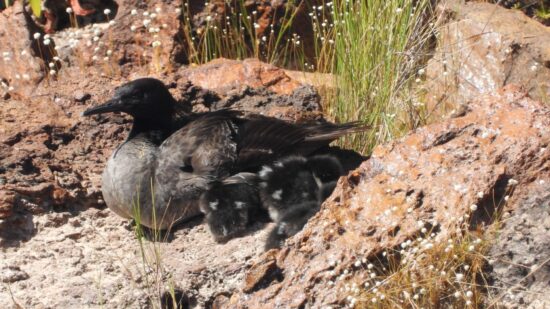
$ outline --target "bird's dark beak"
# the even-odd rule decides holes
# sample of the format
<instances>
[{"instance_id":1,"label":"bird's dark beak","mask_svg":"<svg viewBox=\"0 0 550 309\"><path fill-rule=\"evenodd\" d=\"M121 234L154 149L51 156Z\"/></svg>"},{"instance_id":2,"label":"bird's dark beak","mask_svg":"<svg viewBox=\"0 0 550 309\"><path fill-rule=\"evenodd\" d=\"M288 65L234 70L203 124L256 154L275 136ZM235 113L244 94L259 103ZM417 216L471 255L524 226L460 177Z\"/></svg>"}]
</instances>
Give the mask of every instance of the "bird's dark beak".
<instances>
[{"instance_id":1,"label":"bird's dark beak","mask_svg":"<svg viewBox=\"0 0 550 309\"><path fill-rule=\"evenodd\" d=\"M82 116L87 116L111 112L117 112L122 110L123 104L121 99L115 98L114 98L101 105L87 109L82 114Z\"/></svg>"}]
</instances>

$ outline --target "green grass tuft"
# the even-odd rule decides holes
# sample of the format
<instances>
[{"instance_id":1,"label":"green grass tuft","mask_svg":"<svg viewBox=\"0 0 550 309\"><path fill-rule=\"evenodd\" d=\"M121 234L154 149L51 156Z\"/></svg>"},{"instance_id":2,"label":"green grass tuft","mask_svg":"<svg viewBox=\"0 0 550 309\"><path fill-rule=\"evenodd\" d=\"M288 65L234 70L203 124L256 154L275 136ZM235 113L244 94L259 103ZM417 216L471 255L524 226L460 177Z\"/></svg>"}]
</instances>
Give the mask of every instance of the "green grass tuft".
<instances>
[{"instance_id":1,"label":"green grass tuft","mask_svg":"<svg viewBox=\"0 0 550 309\"><path fill-rule=\"evenodd\" d=\"M430 23L431 9L430 1L422 0L418 1L402 0L391 1L375 0L335 1L332 11L334 29L328 33L324 41L334 41L333 64L332 72L336 75L336 96L328 107L329 114L337 121L342 122L358 120L373 126L373 131L344 138L341 145L366 153L370 151L376 144L387 141L408 131L419 125L418 116L419 111L412 103L412 88L416 72L425 59L424 55L430 38L432 27Z\"/></svg>"}]
</instances>

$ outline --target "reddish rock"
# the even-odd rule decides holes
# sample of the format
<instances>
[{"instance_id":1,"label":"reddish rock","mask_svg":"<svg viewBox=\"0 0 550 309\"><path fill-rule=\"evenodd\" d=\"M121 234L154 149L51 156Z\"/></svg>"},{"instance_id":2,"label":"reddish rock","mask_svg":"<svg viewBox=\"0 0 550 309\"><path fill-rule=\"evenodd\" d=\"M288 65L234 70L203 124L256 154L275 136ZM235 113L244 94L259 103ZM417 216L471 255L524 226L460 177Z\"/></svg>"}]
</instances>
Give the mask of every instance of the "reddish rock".
<instances>
[{"instance_id":1,"label":"reddish rock","mask_svg":"<svg viewBox=\"0 0 550 309\"><path fill-rule=\"evenodd\" d=\"M181 77L192 81L194 84L206 89L212 90L222 96L226 96L229 91L241 90L247 87L254 88L259 88L263 87L277 94L290 94L302 85L288 76L285 71L273 66L254 59L247 59L243 61L220 59L216 59L204 65L192 68L185 68L180 70Z\"/></svg>"},{"instance_id":2,"label":"reddish rock","mask_svg":"<svg viewBox=\"0 0 550 309\"><path fill-rule=\"evenodd\" d=\"M550 151L547 147L550 142L550 111L541 104L530 99L515 87L508 87L494 95L487 95L471 103L469 111L463 116L422 128L393 143L377 147L373 152L372 157L346 178L340 180L338 187L316 216L311 219L302 232L289 240L283 250L289 251L276 257L275 262L282 274L263 289L250 291L248 283L241 292L232 296L232 308L276 308L321 307L321 305L342 304L347 294L338 292L343 283L355 280L359 281L367 275L366 269L353 267L355 261L360 258L374 259L381 251L395 247L419 234L421 226L436 227L439 232L437 238L443 239L454 234L459 226L459 219L467 215L470 219L470 228L481 230L491 222L494 206L503 200L505 195L521 194L523 188L537 178L550 176ZM345 269L352 270L349 277L332 287L327 282L336 278L328 271L334 268L337 274ZM272 254L268 253L256 260L256 265L272 265ZM476 212L469 209L472 204L478 205Z\"/></svg>"},{"instance_id":3,"label":"reddish rock","mask_svg":"<svg viewBox=\"0 0 550 309\"><path fill-rule=\"evenodd\" d=\"M428 91L427 97L430 108L437 108L440 113L446 113L460 105L466 104L482 94L491 93L508 84L515 84L524 88L532 98L545 102L550 96L550 29L528 17L518 10L509 10L495 4L475 2L450 1L440 5L440 9L452 18L439 31L438 44L433 57L427 64L427 83L425 87Z\"/></svg>"},{"instance_id":4,"label":"reddish rock","mask_svg":"<svg viewBox=\"0 0 550 309\"><path fill-rule=\"evenodd\" d=\"M43 44L42 38L43 34L40 30L32 21L28 13L24 11L22 3L18 3L0 12L0 50L0 81L6 85L0 85L0 93L6 90L10 97L19 98L22 96L31 94L28 86L33 86L45 77L45 68L43 59L51 59L51 53L50 48L46 48ZM37 40L32 38L35 33L41 34L41 39ZM9 87L13 87L13 90L7 91Z\"/></svg>"},{"instance_id":5,"label":"reddish rock","mask_svg":"<svg viewBox=\"0 0 550 309\"><path fill-rule=\"evenodd\" d=\"M13 205L15 201L15 193L12 191L4 190L0 190L0 219L4 219L8 217L12 214Z\"/></svg>"}]
</instances>

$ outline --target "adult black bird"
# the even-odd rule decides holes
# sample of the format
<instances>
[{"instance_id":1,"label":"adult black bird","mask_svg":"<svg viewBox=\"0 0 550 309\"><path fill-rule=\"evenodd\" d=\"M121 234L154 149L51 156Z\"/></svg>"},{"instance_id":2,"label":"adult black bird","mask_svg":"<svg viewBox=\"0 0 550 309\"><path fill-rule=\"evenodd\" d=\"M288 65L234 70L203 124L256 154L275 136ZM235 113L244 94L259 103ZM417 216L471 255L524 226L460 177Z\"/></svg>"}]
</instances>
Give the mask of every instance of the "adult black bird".
<instances>
[{"instance_id":1,"label":"adult black bird","mask_svg":"<svg viewBox=\"0 0 550 309\"><path fill-rule=\"evenodd\" d=\"M256 115L244 117L241 112L228 109L196 114L182 114L178 112L176 101L162 82L152 78L141 78L128 83L116 89L113 98L102 105L88 109L82 115L87 116L110 112L123 112L133 116L133 126L125 142L118 146L109 159L102 177L102 191L106 205L121 217L132 218L150 228L167 229L177 222L199 214L199 197L215 183L239 172L255 172L263 165L283 156L295 154L305 156L343 135L364 130L357 122L338 125L328 123L318 124L292 124L278 119Z\"/></svg>"}]
</instances>

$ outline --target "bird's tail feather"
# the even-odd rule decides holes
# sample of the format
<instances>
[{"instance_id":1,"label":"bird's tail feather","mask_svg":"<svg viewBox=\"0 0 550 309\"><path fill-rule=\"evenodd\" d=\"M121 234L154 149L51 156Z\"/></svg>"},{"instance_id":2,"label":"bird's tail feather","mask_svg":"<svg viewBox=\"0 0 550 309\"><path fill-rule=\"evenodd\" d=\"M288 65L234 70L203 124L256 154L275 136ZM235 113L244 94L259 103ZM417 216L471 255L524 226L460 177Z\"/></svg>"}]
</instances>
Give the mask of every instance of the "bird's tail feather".
<instances>
[{"instance_id":1,"label":"bird's tail feather","mask_svg":"<svg viewBox=\"0 0 550 309\"><path fill-rule=\"evenodd\" d=\"M305 141L311 142L333 140L347 134L363 132L371 128L370 126L358 121L341 124L334 124L326 123L328 124L316 125L309 128L311 132L307 137L306 135Z\"/></svg>"}]
</instances>

